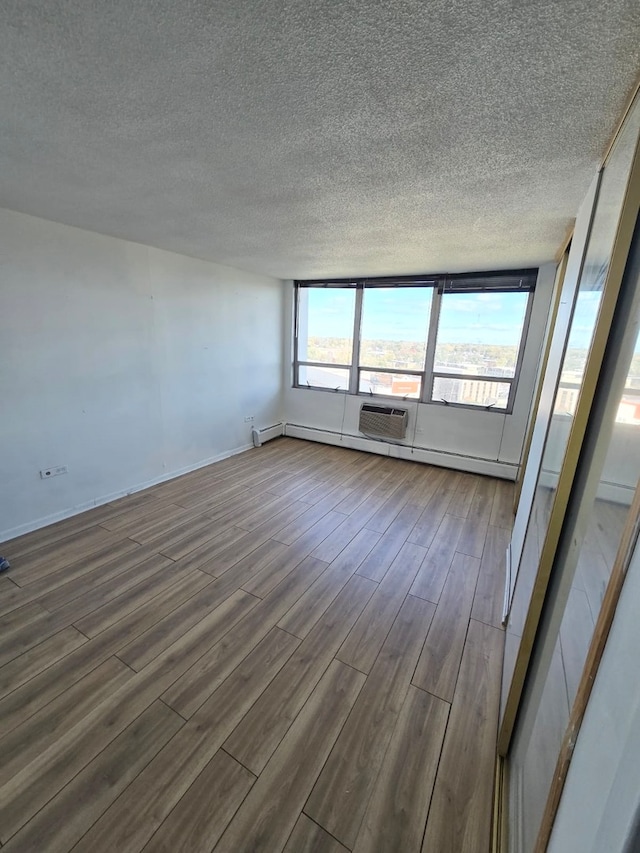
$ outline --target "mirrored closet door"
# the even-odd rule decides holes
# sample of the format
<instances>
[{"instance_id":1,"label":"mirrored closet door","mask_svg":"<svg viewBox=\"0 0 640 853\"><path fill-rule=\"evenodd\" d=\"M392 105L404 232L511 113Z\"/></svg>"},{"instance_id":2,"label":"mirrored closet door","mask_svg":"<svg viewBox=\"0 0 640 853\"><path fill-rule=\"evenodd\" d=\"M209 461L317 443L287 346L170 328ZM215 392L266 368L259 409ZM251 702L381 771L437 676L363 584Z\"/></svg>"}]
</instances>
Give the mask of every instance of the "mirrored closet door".
<instances>
[{"instance_id":1,"label":"mirrored closet door","mask_svg":"<svg viewBox=\"0 0 640 853\"><path fill-rule=\"evenodd\" d=\"M635 225L637 209L633 195L638 168L637 144L640 125L640 102L637 98L612 148L602 172L564 347L559 343L562 357L537 477L508 619L503 677L503 698L498 750L505 756L509 746L560 536L609 336Z\"/></svg>"},{"instance_id":2,"label":"mirrored closet door","mask_svg":"<svg viewBox=\"0 0 640 853\"><path fill-rule=\"evenodd\" d=\"M630 552L630 536L637 535L640 507L640 226L637 215L640 204L640 105L636 98L603 169L543 449L507 629L507 653L505 657L499 748L508 765L509 853L544 853L575 740L604 641L606 619L612 616L612 590L619 588Z\"/></svg>"}]
</instances>

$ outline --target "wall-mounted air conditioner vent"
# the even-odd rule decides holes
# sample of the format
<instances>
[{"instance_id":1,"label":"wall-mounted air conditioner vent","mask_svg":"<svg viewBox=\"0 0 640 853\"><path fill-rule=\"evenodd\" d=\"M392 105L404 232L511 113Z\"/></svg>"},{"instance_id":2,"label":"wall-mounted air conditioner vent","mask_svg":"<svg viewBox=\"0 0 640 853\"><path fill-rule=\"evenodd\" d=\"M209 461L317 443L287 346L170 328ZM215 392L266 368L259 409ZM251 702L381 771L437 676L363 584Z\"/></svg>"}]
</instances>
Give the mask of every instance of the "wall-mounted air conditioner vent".
<instances>
[{"instance_id":1,"label":"wall-mounted air conditioner vent","mask_svg":"<svg viewBox=\"0 0 640 853\"><path fill-rule=\"evenodd\" d=\"M367 404L363 404L360 411L359 424L359 431L367 435L372 435L396 439L403 439L406 433L408 418L408 413L406 409L393 408Z\"/></svg>"}]
</instances>

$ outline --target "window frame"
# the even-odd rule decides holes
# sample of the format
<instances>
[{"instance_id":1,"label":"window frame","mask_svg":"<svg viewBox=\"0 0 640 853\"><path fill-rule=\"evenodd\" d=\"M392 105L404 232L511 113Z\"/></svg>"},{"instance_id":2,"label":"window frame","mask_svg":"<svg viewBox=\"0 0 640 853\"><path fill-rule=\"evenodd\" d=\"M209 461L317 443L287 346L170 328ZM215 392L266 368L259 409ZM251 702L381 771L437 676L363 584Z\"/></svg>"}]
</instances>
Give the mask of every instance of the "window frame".
<instances>
[{"instance_id":1,"label":"window frame","mask_svg":"<svg viewBox=\"0 0 640 853\"><path fill-rule=\"evenodd\" d=\"M512 413L526 347L538 272L535 268L517 270L432 276L414 276L313 280L295 280L293 367L293 387L302 389L406 402L508 414ZM513 377L488 376L483 374L456 374L434 369L438 329L443 295L450 293L476 293L481 292L527 292L528 296ZM432 287L431 304L423 369L381 368L360 364L360 350L364 293L366 288L388 288ZM301 291L310 288L355 289L354 326L352 340L351 364L333 364L299 359L299 316ZM436 378L484 381L510 385L506 408L431 399ZM360 391L360 375L363 371L419 377L420 389L417 397L403 396ZM350 371L347 389L322 387L299 382L300 367L323 367Z\"/></svg>"},{"instance_id":2,"label":"window frame","mask_svg":"<svg viewBox=\"0 0 640 853\"><path fill-rule=\"evenodd\" d=\"M512 414L519 377L521 371L529 328L535 290L535 279L530 287L517 290L510 288L491 287L485 289L471 286L466 289L460 288L446 290L446 286L437 288L433 298L437 304L436 308L432 303L432 315L429 329L430 339L433 334L433 341L431 355L431 362L427 364L426 375L430 376L427 398L423 402L436 405L449 406L479 410L487 410L507 414ZM529 294L525 310L513 377L493 377L482 374L454 374L435 369L434 363L438 329L442 300L442 296L447 292L453 293L500 292L526 292L528 288ZM506 407L484 406L462 403L437 401L431 399L436 378L445 378L495 382L501 384L509 384L510 388Z\"/></svg>"}]
</instances>

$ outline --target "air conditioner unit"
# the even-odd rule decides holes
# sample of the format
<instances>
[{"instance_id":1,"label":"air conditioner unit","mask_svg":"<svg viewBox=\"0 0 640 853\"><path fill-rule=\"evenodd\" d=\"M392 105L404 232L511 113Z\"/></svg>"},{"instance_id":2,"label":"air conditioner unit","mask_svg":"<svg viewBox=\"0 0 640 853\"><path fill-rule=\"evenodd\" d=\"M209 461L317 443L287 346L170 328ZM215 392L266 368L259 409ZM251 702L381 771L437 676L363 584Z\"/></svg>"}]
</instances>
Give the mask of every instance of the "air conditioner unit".
<instances>
[{"instance_id":1,"label":"air conditioner unit","mask_svg":"<svg viewBox=\"0 0 640 853\"><path fill-rule=\"evenodd\" d=\"M396 439L403 439L406 434L408 419L408 413L406 409L393 408L368 404L363 404L360 409L359 430L365 434Z\"/></svg>"}]
</instances>

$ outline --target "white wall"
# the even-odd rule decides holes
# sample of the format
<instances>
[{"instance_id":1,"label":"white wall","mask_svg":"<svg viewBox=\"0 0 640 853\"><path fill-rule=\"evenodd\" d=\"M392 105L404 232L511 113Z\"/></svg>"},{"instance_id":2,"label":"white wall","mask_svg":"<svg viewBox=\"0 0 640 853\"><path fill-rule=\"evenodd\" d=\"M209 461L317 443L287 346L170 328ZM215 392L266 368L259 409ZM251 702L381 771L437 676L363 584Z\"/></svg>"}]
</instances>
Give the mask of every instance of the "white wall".
<instances>
[{"instance_id":1,"label":"white wall","mask_svg":"<svg viewBox=\"0 0 640 853\"><path fill-rule=\"evenodd\" d=\"M640 680L637 676L638 649L640 645L640 547L636 547L576 744L554 826L548 853L600 853L608 851L638 850L636 846L625 846L640 800L639 770L640 766Z\"/></svg>"},{"instance_id":2,"label":"white wall","mask_svg":"<svg viewBox=\"0 0 640 853\"><path fill-rule=\"evenodd\" d=\"M272 279L3 210L0 214L0 540L251 445L250 426L243 417L254 416L257 426L266 426L282 418L283 283ZM68 465L68 473L43 482L38 470L53 465Z\"/></svg>"},{"instance_id":3,"label":"white wall","mask_svg":"<svg viewBox=\"0 0 640 853\"><path fill-rule=\"evenodd\" d=\"M505 415L494 412L416 403L403 400L402 405L410 410L406 444L413 444L415 428L415 447L429 451L428 457L423 454L424 460L515 479L528 418L555 276L556 265L551 263L540 267L521 375L512 414ZM347 436L358 436L358 416L363 397L292 387L293 338L290 331L284 361L284 408L287 422ZM292 330L293 312L293 286L291 282L286 287L285 326ZM368 441L372 448L376 450L374 442ZM359 440L357 444L362 445L368 442Z\"/></svg>"}]
</instances>

